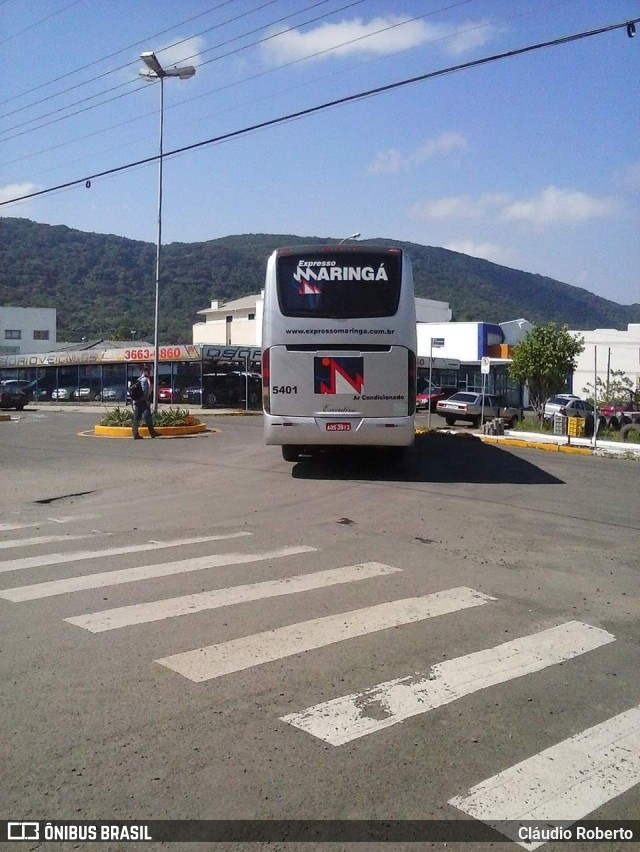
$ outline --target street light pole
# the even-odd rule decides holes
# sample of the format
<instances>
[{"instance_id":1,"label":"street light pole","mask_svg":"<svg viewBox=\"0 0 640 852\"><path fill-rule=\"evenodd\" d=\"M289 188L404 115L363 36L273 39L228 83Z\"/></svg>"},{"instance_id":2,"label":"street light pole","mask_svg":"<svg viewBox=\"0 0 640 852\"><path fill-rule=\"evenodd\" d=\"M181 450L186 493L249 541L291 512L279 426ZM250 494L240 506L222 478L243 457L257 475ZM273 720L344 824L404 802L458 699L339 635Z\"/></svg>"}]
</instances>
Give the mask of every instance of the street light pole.
<instances>
[{"instance_id":1,"label":"street light pole","mask_svg":"<svg viewBox=\"0 0 640 852\"><path fill-rule=\"evenodd\" d=\"M157 221L156 257L155 280L154 340L153 394L153 411L157 414L158 406L158 385L159 373L158 369L159 353L159 298L160 264L162 229L162 201L163 179L163 140L164 88L164 76L159 76L160 88L160 110L159 143L158 192Z\"/></svg>"},{"instance_id":2,"label":"street light pole","mask_svg":"<svg viewBox=\"0 0 640 852\"><path fill-rule=\"evenodd\" d=\"M164 69L155 54L151 51L141 53L140 57L147 66L139 71L139 75L149 80L160 80L160 111L159 144L158 193L155 285L154 336L153 402L153 411L157 414L158 406L158 392L159 332L159 294L161 259L162 219L163 171L163 136L164 114L164 78L169 77L177 77L181 79L188 79L195 75L195 68L191 66L176 67L169 69Z\"/></svg>"}]
</instances>

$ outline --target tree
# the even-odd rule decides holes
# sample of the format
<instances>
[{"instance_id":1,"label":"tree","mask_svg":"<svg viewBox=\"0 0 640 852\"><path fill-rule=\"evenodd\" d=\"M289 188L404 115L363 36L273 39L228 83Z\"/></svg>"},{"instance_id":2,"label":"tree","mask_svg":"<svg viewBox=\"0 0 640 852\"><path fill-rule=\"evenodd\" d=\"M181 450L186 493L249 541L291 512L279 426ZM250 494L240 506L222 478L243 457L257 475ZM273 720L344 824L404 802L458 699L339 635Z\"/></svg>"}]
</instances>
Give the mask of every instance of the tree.
<instances>
[{"instance_id":1,"label":"tree","mask_svg":"<svg viewBox=\"0 0 640 852\"><path fill-rule=\"evenodd\" d=\"M567 377L576 369L576 358L584 349L584 338L570 334L566 325L558 328L551 322L545 325L539 324L533 326L521 343L515 347L509 372L515 380L528 384L530 401L541 421L545 399L565 389Z\"/></svg>"},{"instance_id":2,"label":"tree","mask_svg":"<svg viewBox=\"0 0 640 852\"><path fill-rule=\"evenodd\" d=\"M599 376L596 379L596 388L598 404L605 403L609 403L613 405L619 405L629 401L632 398L634 389L632 380L621 370L611 370L606 382L602 380ZM587 395L587 400L593 404L593 383L587 383L587 386L582 389L583 393Z\"/></svg>"}]
</instances>

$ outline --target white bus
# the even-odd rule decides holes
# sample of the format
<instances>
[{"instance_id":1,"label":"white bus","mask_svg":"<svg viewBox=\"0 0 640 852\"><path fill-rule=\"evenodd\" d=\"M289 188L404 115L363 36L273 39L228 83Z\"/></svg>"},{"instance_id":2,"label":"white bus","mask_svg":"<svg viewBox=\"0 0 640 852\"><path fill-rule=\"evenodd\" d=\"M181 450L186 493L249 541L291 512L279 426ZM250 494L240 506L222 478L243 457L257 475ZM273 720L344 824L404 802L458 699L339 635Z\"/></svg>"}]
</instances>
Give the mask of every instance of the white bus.
<instances>
[{"instance_id":1,"label":"white bus","mask_svg":"<svg viewBox=\"0 0 640 852\"><path fill-rule=\"evenodd\" d=\"M400 248L358 245L279 248L268 259L265 286L262 343L262 371L265 444L282 446L283 459L296 462L300 455L321 447L349 445L388 447L398 457L413 443L416 394L416 321L412 269L409 257Z\"/></svg>"}]
</instances>

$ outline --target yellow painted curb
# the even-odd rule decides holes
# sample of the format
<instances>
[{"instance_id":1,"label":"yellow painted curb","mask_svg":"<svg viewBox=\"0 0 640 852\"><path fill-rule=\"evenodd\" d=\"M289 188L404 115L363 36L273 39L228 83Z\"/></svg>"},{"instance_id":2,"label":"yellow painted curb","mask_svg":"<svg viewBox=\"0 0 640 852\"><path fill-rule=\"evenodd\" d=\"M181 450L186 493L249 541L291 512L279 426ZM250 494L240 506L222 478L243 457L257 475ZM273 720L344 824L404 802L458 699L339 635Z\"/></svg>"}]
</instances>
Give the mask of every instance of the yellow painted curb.
<instances>
[{"instance_id":1,"label":"yellow painted curb","mask_svg":"<svg viewBox=\"0 0 640 852\"><path fill-rule=\"evenodd\" d=\"M493 445L514 446L518 447L538 449L549 452L561 452L580 455L592 455L592 448L580 447L539 442L514 439L504 439L500 440L494 437L481 436L482 441Z\"/></svg>"},{"instance_id":2,"label":"yellow painted curb","mask_svg":"<svg viewBox=\"0 0 640 852\"><path fill-rule=\"evenodd\" d=\"M158 426L154 428L160 437L166 437L185 436L199 434L207 431L207 427L205 423L201 423L189 426ZM95 425L94 430L94 435L102 437L125 438L133 438L131 426L120 427ZM139 431L141 436L148 438L149 434L147 427L140 426Z\"/></svg>"}]
</instances>

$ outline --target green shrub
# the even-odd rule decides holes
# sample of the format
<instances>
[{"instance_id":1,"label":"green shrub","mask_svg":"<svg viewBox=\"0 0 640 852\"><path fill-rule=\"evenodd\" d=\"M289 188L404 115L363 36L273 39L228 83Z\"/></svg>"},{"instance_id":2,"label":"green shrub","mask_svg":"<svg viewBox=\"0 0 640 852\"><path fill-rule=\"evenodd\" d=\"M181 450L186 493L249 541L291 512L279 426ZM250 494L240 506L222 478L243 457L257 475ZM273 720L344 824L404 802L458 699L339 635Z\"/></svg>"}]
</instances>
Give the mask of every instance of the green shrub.
<instances>
[{"instance_id":1,"label":"green shrub","mask_svg":"<svg viewBox=\"0 0 640 852\"><path fill-rule=\"evenodd\" d=\"M122 408L118 406L114 409L107 412L100 422L100 425L105 426L131 426L132 420L132 411L127 408Z\"/></svg>"},{"instance_id":2,"label":"green shrub","mask_svg":"<svg viewBox=\"0 0 640 852\"><path fill-rule=\"evenodd\" d=\"M202 422L199 419L191 414L188 409L170 408L160 410L153 415L154 425L158 427L169 426L175 426L196 425ZM100 422L101 426L131 427L132 423L132 411L128 408L117 407L107 412ZM142 421L141 425L145 425Z\"/></svg>"}]
</instances>

